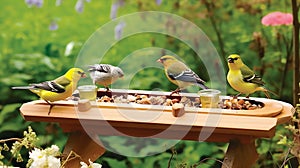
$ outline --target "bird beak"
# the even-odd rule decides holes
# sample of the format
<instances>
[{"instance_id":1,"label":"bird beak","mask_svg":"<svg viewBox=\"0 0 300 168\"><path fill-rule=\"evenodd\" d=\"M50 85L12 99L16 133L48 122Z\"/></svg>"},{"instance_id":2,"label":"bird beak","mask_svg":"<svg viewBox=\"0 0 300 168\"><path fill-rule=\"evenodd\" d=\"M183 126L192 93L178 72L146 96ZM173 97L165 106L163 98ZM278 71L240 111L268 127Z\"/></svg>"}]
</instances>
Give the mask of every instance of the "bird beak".
<instances>
[{"instance_id":1,"label":"bird beak","mask_svg":"<svg viewBox=\"0 0 300 168\"><path fill-rule=\"evenodd\" d=\"M162 60L160 59L159 58L156 62L162 63Z\"/></svg>"},{"instance_id":2,"label":"bird beak","mask_svg":"<svg viewBox=\"0 0 300 168\"><path fill-rule=\"evenodd\" d=\"M234 59L232 58L228 58L228 63L234 63Z\"/></svg>"},{"instance_id":3,"label":"bird beak","mask_svg":"<svg viewBox=\"0 0 300 168\"><path fill-rule=\"evenodd\" d=\"M81 78L86 78L87 77L85 73L83 73L85 72L81 73Z\"/></svg>"}]
</instances>

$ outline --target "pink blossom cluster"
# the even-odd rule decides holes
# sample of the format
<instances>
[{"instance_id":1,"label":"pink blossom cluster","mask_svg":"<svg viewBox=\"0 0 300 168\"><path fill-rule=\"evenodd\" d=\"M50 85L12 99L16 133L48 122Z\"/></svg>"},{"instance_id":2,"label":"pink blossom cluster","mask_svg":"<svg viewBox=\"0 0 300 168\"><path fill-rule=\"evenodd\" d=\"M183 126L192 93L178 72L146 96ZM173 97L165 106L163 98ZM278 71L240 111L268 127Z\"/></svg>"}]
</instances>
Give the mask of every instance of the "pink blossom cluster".
<instances>
[{"instance_id":1,"label":"pink blossom cluster","mask_svg":"<svg viewBox=\"0 0 300 168\"><path fill-rule=\"evenodd\" d=\"M261 23L266 26L274 26L287 25L291 25L293 22L293 18L292 14L288 13L279 12L277 11L278 12L273 12L268 14L262 18Z\"/></svg>"}]
</instances>

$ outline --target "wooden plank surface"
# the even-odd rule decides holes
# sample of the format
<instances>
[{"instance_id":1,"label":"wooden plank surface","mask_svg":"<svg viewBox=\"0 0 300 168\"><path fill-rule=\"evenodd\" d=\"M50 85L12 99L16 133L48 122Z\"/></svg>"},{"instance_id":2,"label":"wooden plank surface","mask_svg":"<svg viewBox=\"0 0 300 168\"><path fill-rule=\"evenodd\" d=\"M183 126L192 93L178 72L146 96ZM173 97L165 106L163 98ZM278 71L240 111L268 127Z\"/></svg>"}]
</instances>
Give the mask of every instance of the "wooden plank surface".
<instances>
[{"instance_id":1,"label":"wooden plank surface","mask_svg":"<svg viewBox=\"0 0 300 168\"><path fill-rule=\"evenodd\" d=\"M284 107L283 106L283 102L278 101L270 99L266 99L260 98L259 101L264 103L264 107L253 110L234 110L215 108L208 108L190 107L186 107L184 108L186 113L203 113L210 114L214 113L219 114L236 115L249 116L270 117L276 116L280 114L282 111ZM133 103L119 103L101 102L91 101L91 106L97 108L110 108L120 110L150 110L154 112L162 112L160 111L168 112L172 112L172 107L170 106L152 105L148 105ZM78 102L70 101L58 101L54 104L65 106L76 106ZM39 104L43 104L48 105L42 100L36 100L38 101L34 101L34 103ZM284 105L288 106L287 103Z\"/></svg>"},{"instance_id":2,"label":"wooden plank surface","mask_svg":"<svg viewBox=\"0 0 300 168\"><path fill-rule=\"evenodd\" d=\"M268 117L241 116L218 114L214 113L210 114L192 113L187 113L181 117L173 117L172 113L166 112L154 112L151 110L137 110L125 109L117 110L113 108L100 108L94 107L86 112L78 112L75 106L56 105L53 108L50 115L47 114L49 105L30 102L22 105L20 110L25 120L32 121L57 122L69 127L65 127L66 130L73 131L80 128L82 123L83 127L92 128L90 131L94 131L98 133L119 135L122 131L124 135L141 137L142 136L153 136L168 129L171 132L177 132L180 134L186 134L189 132L199 134L202 129L213 129L213 134L220 134L248 136L263 137L269 137L273 136L277 120L276 118ZM198 137L193 134L193 138L186 137L186 139L194 139ZM175 138L173 135L169 134L170 138ZM107 129L110 127L115 128L111 130ZM168 134L161 137L167 138Z\"/></svg>"}]
</instances>

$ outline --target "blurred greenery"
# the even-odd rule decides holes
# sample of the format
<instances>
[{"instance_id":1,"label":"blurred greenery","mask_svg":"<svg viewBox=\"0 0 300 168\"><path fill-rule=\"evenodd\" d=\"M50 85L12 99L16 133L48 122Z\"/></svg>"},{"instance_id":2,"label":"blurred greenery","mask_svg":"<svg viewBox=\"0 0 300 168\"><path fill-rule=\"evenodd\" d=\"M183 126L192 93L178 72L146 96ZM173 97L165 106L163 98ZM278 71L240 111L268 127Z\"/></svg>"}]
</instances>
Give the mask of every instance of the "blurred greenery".
<instances>
[{"instance_id":1,"label":"blurred greenery","mask_svg":"<svg viewBox=\"0 0 300 168\"><path fill-rule=\"evenodd\" d=\"M54 143L63 149L67 136L55 123L25 122L17 109L22 103L37 99L35 95L27 91L11 91L10 86L20 86L52 79L62 74L75 64L77 57L83 45L92 34L101 26L110 21L111 5L120 1L99 1L93 0L85 4L83 12L79 13L74 9L76 0L62 1L61 6L56 6L54 1L46 0L41 8L33 6L29 7L24 1L0 0L0 60L1 64L0 69L0 139L11 137L20 137L30 124L39 137L41 146L49 146ZM273 96L273 98L292 103L292 61L290 48L292 37L292 26L267 27L262 25L260 21L263 16L274 11L291 12L290 0L238 0L234 1L218 0L182 0L170 1L162 0L162 4L157 4L157 1L125 0L124 4L118 8L117 17L139 11L160 11L172 13L183 17L194 23L202 29L216 47L224 66L225 73L227 71L226 58L228 54L238 53L242 56L245 63L263 77L267 88L278 93L279 97ZM157 68L143 68L143 59L142 54L162 48L169 52L177 55L189 65L202 78L209 81L209 77L200 60L195 59L197 55L191 48L178 39L166 35L151 33L135 35L125 38L110 48L101 62L118 65L123 58L133 53L142 69L133 75L128 88L150 90L158 88L167 91L177 88L165 78L161 69ZM199 165L199 167L220 167L218 160L222 161L227 144L206 143L202 142L180 141L174 148L159 154L142 158L121 156L112 152L108 152L97 160L105 167L167 167L170 157L175 155L170 167L186 167ZM261 139L257 141L260 157L255 167L280 167L288 154L288 147L284 145L278 145L282 135L287 135L291 140L291 134L283 127L278 127L275 137L271 139ZM50 23L56 23L58 27L55 31L49 29ZM143 154L153 152L154 147L144 149ZM227 86L227 94L232 95L237 93ZM114 88L127 88L120 83L115 83ZM14 163L14 165L24 167L23 163ZM260 92L251 96L264 96ZM288 166L293 167L293 163L289 161ZM146 49L141 52L134 52L141 49ZM129 142L123 141L120 146ZM126 66L126 62L122 62L122 65Z\"/></svg>"}]
</instances>

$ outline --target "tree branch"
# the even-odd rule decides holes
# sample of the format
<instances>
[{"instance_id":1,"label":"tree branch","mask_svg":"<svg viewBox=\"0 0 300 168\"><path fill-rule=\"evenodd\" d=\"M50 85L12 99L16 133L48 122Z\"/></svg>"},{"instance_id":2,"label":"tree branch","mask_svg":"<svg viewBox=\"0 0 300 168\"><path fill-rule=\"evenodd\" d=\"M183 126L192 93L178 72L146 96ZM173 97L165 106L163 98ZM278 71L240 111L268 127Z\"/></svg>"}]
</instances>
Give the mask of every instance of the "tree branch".
<instances>
[{"instance_id":1,"label":"tree branch","mask_svg":"<svg viewBox=\"0 0 300 168\"><path fill-rule=\"evenodd\" d=\"M23 140L20 138L9 138L7 139L2 139L1 138L0 143L4 143L10 141L19 141L19 142Z\"/></svg>"},{"instance_id":2,"label":"tree branch","mask_svg":"<svg viewBox=\"0 0 300 168\"><path fill-rule=\"evenodd\" d=\"M298 96L299 90L299 26L299 19L298 17L299 7L297 4L297 0L291 0L292 5L293 23L293 32L294 36L293 45L294 46L293 61L294 72L293 77L293 105L296 106L296 105L299 101L299 94Z\"/></svg>"}]
</instances>

